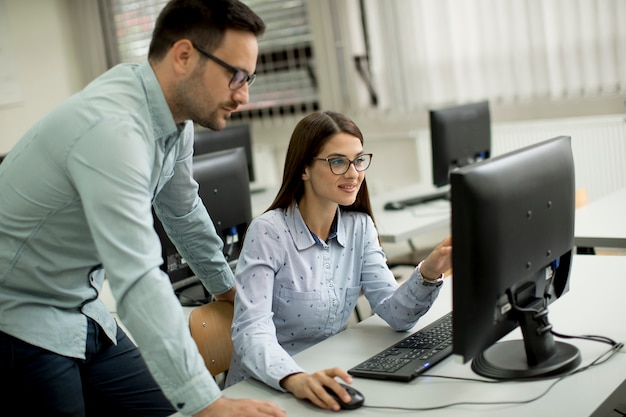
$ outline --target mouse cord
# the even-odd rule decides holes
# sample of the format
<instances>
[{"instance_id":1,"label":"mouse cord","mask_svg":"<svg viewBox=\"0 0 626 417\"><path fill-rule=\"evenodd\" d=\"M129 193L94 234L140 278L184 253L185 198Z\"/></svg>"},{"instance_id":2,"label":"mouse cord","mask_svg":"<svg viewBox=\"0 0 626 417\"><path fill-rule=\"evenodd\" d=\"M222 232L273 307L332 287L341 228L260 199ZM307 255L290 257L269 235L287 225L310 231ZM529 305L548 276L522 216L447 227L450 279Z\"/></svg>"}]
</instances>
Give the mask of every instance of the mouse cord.
<instances>
[{"instance_id":1,"label":"mouse cord","mask_svg":"<svg viewBox=\"0 0 626 417\"><path fill-rule=\"evenodd\" d=\"M547 395L552 389L556 385L567 377L583 372L593 367L606 362L618 352L623 347L623 343L617 343L613 344L604 339L609 339L602 337L594 336L590 338L587 336L570 336L570 338L582 338L593 341L610 344L612 346L608 350L602 353L590 363L573 371L563 375L554 380L543 392L535 396L525 400L510 400L486 402L476 401L462 401L427 407L410 407L388 406L381 406L364 404L363 408L382 409L388 409L414 411L425 411L442 409L462 405L518 405L531 403L540 399ZM420 375L419 378L436 378L485 383L530 382L535 382L543 379L540 378L518 381L511 381L489 380L473 378L456 377L439 375Z\"/></svg>"}]
</instances>

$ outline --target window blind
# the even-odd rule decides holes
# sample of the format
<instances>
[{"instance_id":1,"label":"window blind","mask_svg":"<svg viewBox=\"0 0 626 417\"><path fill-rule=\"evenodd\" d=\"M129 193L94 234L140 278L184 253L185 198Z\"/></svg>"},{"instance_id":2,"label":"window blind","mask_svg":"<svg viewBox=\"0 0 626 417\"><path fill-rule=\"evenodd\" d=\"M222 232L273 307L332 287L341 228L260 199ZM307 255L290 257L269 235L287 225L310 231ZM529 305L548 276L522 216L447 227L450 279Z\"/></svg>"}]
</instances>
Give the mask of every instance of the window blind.
<instances>
[{"instance_id":1,"label":"window blind","mask_svg":"<svg viewBox=\"0 0 626 417\"><path fill-rule=\"evenodd\" d=\"M311 35L305 0L244 0L266 23L266 32L259 40L259 54L256 71L258 77L250 91L250 101L234 114L232 118L242 120L279 117L288 114L307 113L319 108L319 96L317 88ZM100 0L101 12L105 33L109 66L124 62L139 62L146 59L153 27L157 16L168 0Z\"/></svg>"},{"instance_id":2,"label":"window blind","mask_svg":"<svg viewBox=\"0 0 626 417\"><path fill-rule=\"evenodd\" d=\"M370 45L372 73L379 94L381 109L409 114L426 107L488 99L495 103L526 103L538 100L564 100L625 94L626 90L626 31L622 17L626 15L626 2L618 0L427 0L362 0L366 11Z\"/></svg>"}]
</instances>

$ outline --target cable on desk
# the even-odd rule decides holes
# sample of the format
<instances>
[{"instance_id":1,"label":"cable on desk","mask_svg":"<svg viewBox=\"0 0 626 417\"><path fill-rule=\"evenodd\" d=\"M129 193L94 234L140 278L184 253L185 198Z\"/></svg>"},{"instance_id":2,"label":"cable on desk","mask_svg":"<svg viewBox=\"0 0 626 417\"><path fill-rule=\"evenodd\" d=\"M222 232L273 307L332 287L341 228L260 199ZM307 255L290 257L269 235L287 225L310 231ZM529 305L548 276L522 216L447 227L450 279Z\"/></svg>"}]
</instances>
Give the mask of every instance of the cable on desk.
<instances>
[{"instance_id":1,"label":"cable on desk","mask_svg":"<svg viewBox=\"0 0 626 417\"><path fill-rule=\"evenodd\" d=\"M534 397L524 400L509 400L489 402L473 401L462 401L439 405L426 407L408 407L372 405L364 404L362 408L403 410L410 411L426 411L442 409L462 405L516 405L527 404L539 400L548 394L552 389L556 385L567 377L583 372L595 366L605 363L618 352L624 345L623 343L614 341L613 339L603 336L589 335L578 336L562 335L550 330L557 337L572 339L579 339L609 344L610 348L601 354L588 364L559 377L552 382L542 393ZM484 379L422 374L417 378L437 378L493 384L506 383L535 382L545 380L545 378L535 378L512 381L507 381Z\"/></svg>"}]
</instances>

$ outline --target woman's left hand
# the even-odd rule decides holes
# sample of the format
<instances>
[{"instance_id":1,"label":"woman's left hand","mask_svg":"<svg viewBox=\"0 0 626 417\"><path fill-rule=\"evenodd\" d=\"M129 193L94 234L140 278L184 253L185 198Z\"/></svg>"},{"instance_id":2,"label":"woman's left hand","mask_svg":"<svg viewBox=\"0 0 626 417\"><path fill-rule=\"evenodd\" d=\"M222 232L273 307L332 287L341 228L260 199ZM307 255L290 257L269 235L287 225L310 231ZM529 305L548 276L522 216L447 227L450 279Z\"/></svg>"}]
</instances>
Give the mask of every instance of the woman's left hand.
<instances>
[{"instance_id":1,"label":"woman's left hand","mask_svg":"<svg viewBox=\"0 0 626 417\"><path fill-rule=\"evenodd\" d=\"M442 274L444 274L452 268L452 237L448 236L428 255L421 265L420 269L420 273L425 280L435 280Z\"/></svg>"}]
</instances>

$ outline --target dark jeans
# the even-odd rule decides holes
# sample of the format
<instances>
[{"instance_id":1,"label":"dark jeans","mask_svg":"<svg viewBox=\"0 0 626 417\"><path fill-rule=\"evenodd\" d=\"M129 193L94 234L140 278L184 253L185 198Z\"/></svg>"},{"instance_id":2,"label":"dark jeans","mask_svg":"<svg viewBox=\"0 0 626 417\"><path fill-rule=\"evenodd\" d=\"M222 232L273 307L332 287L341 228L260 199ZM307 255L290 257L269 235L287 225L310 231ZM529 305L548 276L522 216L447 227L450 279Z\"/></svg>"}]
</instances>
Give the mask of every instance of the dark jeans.
<instances>
[{"instance_id":1,"label":"dark jeans","mask_svg":"<svg viewBox=\"0 0 626 417\"><path fill-rule=\"evenodd\" d=\"M21 415L64 416L168 416L176 412L155 382L137 348L122 330L118 328L117 345L112 344L96 323L89 319L86 358L82 360L63 356L32 345L0 332L0 402L2 409L13 409Z\"/></svg>"}]
</instances>

